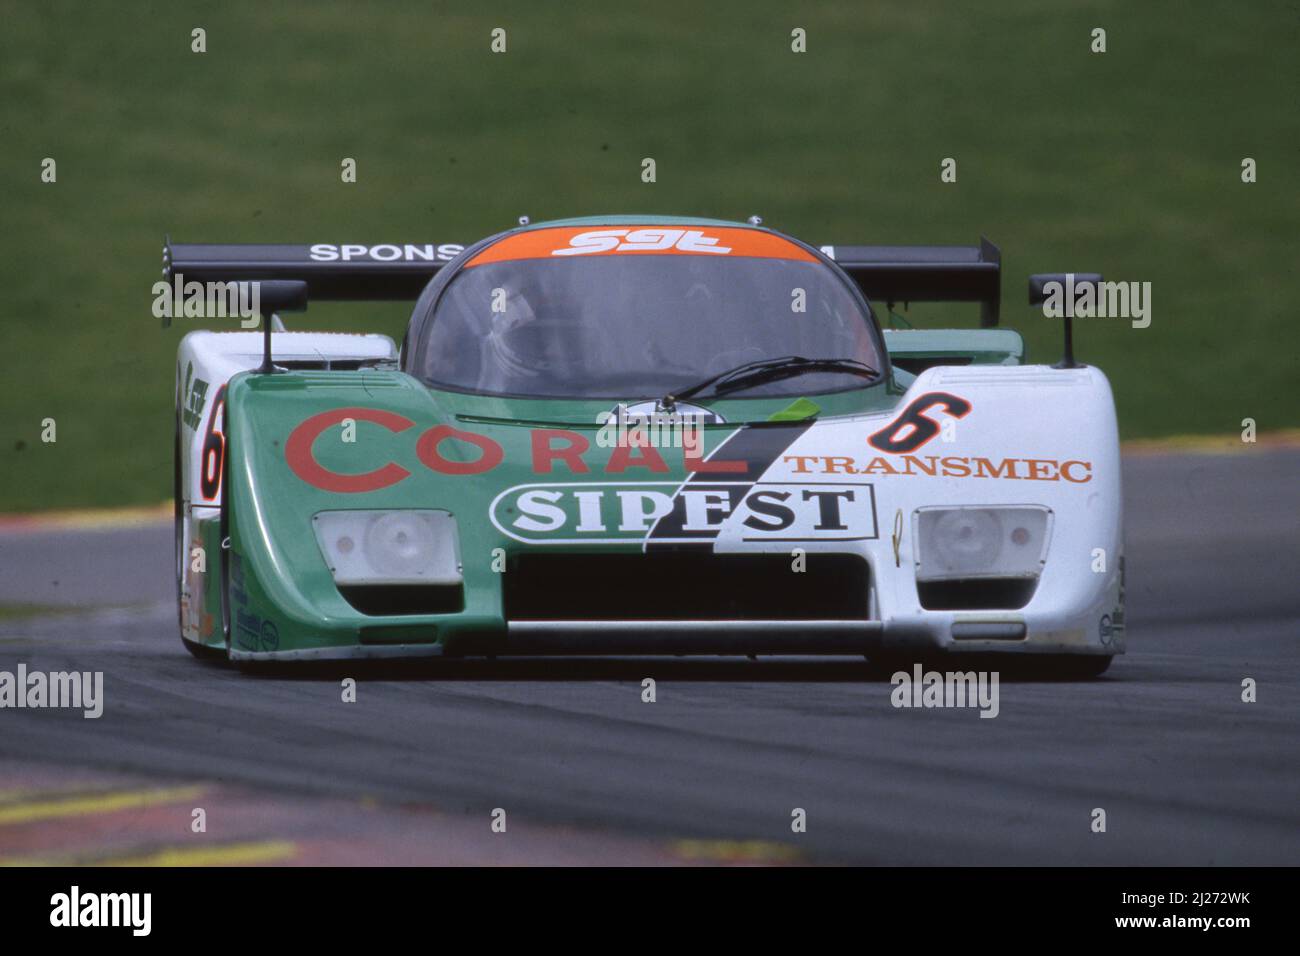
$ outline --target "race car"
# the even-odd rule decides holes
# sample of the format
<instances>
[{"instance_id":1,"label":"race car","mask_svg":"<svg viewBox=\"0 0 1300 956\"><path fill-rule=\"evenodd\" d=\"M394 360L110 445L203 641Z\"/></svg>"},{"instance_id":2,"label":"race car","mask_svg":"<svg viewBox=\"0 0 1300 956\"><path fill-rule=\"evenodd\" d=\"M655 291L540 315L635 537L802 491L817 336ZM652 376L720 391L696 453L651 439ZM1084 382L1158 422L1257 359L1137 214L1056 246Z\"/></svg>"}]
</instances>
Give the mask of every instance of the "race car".
<instances>
[{"instance_id":1,"label":"race car","mask_svg":"<svg viewBox=\"0 0 1300 956\"><path fill-rule=\"evenodd\" d=\"M1114 401L1105 375L1067 357L1054 365L1026 365L1020 334L999 326L1001 268L996 246L812 246L761 223L619 215L520 225L466 247L448 243L253 245L165 244L164 275L179 282L246 284L260 291L261 331L190 331L181 341L176 369L176 566L181 638L192 653L244 662L480 655L851 655L887 659L916 656L1023 655L1072 675L1099 675L1125 646L1120 462ZM328 300L414 300L401 345L384 335L284 331L280 313ZM899 306L929 302L979 303L979 329L896 328ZM1031 279L1032 303L1052 275Z\"/></svg>"}]
</instances>

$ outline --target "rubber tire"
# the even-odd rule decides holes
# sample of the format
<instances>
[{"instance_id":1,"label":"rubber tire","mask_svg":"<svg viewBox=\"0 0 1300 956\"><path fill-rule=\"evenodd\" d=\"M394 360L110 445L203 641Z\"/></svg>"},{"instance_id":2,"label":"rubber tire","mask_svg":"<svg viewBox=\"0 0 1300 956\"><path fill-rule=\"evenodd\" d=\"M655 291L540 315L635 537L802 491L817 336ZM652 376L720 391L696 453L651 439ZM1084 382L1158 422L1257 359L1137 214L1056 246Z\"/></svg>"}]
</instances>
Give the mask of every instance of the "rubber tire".
<instances>
[{"instance_id":1,"label":"rubber tire","mask_svg":"<svg viewBox=\"0 0 1300 956\"><path fill-rule=\"evenodd\" d=\"M227 662L227 655L222 649L196 644L182 637L182 642L188 652L197 659L206 661Z\"/></svg>"}]
</instances>

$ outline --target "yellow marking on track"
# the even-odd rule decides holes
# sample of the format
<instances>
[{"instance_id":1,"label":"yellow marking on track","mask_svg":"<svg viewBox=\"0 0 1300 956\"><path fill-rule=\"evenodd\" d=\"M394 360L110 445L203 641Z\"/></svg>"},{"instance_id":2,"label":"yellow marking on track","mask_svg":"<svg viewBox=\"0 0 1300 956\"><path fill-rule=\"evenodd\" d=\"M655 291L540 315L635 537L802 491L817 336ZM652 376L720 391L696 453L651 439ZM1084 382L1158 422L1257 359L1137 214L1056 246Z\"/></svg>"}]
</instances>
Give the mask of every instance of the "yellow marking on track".
<instances>
[{"instance_id":1,"label":"yellow marking on track","mask_svg":"<svg viewBox=\"0 0 1300 956\"><path fill-rule=\"evenodd\" d=\"M95 858L77 857L48 857L0 858L0 867L86 866L105 867L202 867L252 865L287 860L298 854L297 844L287 841L263 841L250 843L188 847L168 847L142 854Z\"/></svg>"},{"instance_id":2,"label":"yellow marking on track","mask_svg":"<svg viewBox=\"0 0 1300 956\"><path fill-rule=\"evenodd\" d=\"M1155 455L1182 452L1220 454L1249 452L1260 449L1300 447L1300 429L1285 429L1258 433L1254 443L1242 442L1240 431L1209 435L1180 435L1149 439L1134 439L1123 442L1121 447L1124 454L1141 455L1151 454Z\"/></svg>"},{"instance_id":3,"label":"yellow marking on track","mask_svg":"<svg viewBox=\"0 0 1300 956\"><path fill-rule=\"evenodd\" d=\"M96 860L93 865L117 867L153 867L249 865L289 859L297 854L298 848L295 843L288 841L264 841L251 843L187 848L169 847L147 854L130 857L118 857Z\"/></svg>"},{"instance_id":4,"label":"yellow marking on track","mask_svg":"<svg viewBox=\"0 0 1300 956\"><path fill-rule=\"evenodd\" d=\"M678 856L689 860L712 861L734 863L786 863L798 861L802 855L799 849L783 844L759 840L738 841L728 840L676 840L671 845L672 851Z\"/></svg>"},{"instance_id":5,"label":"yellow marking on track","mask_svg":"<svg viewBox=\"0 0 1300 956\"><path fill-rule=\"evenodd\" d=\"M122 791L84 795L56 795L39 799L0 805L0 826L29 823L62 818L90 816L176 803L197 797L206 790L201 785L134 791Z\"/></svg>"},{"instance_id":6,"label":"yellow marking on track","mask_svg":"<svg viewBox=\"0 0 1300 956\"><path fill-rule=\"evenodd\" d=\"M173 504L169 501L156 505L132 507L59 510L24 514L0 515L0 531L94 530L106 530L144 526L162 523L171 519L174 513Z\"/></svg>"}]
</instances>

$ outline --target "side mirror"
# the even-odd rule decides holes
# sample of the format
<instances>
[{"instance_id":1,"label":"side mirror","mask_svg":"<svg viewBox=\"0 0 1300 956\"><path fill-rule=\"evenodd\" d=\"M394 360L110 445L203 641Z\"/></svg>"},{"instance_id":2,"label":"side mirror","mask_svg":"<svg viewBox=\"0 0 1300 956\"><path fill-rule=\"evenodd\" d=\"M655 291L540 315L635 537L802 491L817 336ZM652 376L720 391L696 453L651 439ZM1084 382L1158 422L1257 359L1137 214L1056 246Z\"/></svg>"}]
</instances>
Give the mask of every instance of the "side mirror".
<instances>
[{"instance_id":1,"label":"side mirror","mask_svg":"<svg viewBox=\"0 0 1300 956\"><path fill-rule=\"evenodd\" d=\"M1046 273L1030 275L1029 280L1029 305L1034 306L1043 304L1053 294L1061 295L1061 302L1075 302L1085 286L1092 286L1094 295L1098 292L1103 277L1096 273ZM1046 288L1052 284L1056 285L1050 289ZM1072 315L1074 309L1069 310Z\"/></svg>"},{"instance_id":2,"label":"side mirror","mask_svg":"<svg viewBox=\"0 0 1300 956\"><path fill-rule=\"evenodd\" d=\"M308 305L308 287L306 281L292 280L264 280L257 282L259 288L261 311L264 316L281 312L301 312L306 310Z\"/></svg>"},{"instance_id":3,"label":"side mirror","mask_svg":"<svg viewBox=\"0 0 1300 956\"><path fill-rule=\"evenodd\" d=\"M1090 288L1094 303L1101 290L1102 276L1097 273L1047 273L1030 275L1028 286L1028 302L1030 306L1054 306L1064 321L1064 346L1062 360L1053 367L1060 368L1076 368L1081 366L1075 360L1073 350L1072 322L1078 297L1086 288Z\"/></svg>"}]
</instances>

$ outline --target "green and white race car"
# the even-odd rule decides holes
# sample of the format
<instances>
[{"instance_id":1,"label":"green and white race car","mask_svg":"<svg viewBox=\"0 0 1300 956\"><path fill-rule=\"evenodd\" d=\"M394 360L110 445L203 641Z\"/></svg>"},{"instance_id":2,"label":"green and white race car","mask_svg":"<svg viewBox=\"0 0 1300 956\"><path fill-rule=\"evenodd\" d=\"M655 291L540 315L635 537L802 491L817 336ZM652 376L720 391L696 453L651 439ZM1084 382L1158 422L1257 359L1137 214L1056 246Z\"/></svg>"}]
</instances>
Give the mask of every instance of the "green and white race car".
<instances>
[{"instance_id":1,"label":"green and white race car","mask_svg":"<svg viewBox=\"0 0 1300 956\"><path fill-rule=\"evenodd\" d=\"M1025 366L1020 335L997 326L1001 267L996 247L814 247L760 225L698 219L625 216L526 224L465 247L450 244L166 245L164 274L179 283L247 283L260 294L263 331L190 331L178 349L175 477L178 599L182 639L191 652L243 661L518 654L906 654L921 652L1036 654L1079 673L1098 673L1125 647L1119 457L1113 398L1104 375L1069 358L1056 366ZM388 336L286 332L274 314L326 300L405 299L415 302L400 350ZM924 301L981 302L981 329L883 330L872 307Z\"/></svg>"}]
</instances>

